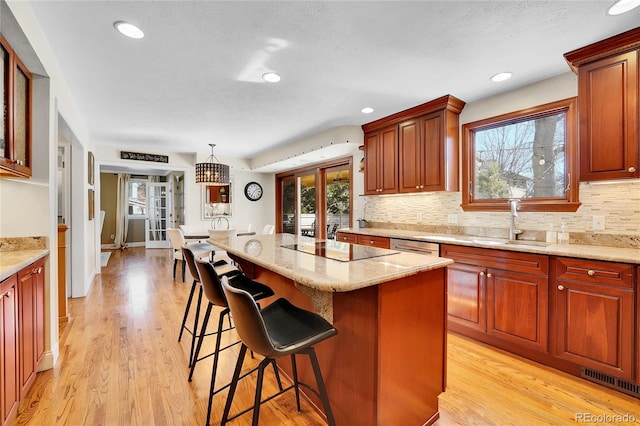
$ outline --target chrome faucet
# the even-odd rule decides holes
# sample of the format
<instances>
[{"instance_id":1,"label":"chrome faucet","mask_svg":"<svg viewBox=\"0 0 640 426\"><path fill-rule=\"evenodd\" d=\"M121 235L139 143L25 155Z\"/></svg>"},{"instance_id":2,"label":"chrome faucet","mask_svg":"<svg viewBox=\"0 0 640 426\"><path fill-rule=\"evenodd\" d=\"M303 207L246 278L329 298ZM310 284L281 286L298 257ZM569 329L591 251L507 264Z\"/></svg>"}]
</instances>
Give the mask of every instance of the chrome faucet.
<instances>
[{"instance_id":1,"label":"chrome faucet","mask_svg":"<svg viewBox=\"0 0 640 426\"><path fill-rule=\"evenodd\" d=\"M509 240L513 241L517 239L517 235L521 234L523 230L516 229L516 217L518 216L517 211L519 202L518 198L509 200L510 206L510 214L511 216L510 221L509 236Z\"/></svg>"}]
</instances>

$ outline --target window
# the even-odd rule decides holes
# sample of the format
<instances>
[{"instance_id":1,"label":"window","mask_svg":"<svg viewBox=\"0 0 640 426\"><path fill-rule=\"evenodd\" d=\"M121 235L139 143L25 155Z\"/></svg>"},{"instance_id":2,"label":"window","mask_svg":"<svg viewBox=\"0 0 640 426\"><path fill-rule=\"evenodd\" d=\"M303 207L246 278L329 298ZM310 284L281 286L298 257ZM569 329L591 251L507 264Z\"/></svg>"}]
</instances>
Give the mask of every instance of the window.
<instances>
[{"instance_id":1,"label":"window","mask_svg":"<svg viewBox=\"0 0 640 426\"><path fill-rule=\"evenodd\" d=\"M580 204L578 200L576 98L572 98L463 125L463 193L462 208L466 211L492 211L509 209L508 199L520 199L520 211L576 211Z\"/></svg>"},{"instance_id":2,"label":"window","mask_svg":"<svg viewBox=\"0 0 640 426\"><path fill-rule=\"evenodd\" d=\"M129 217L135 217L137 216L146 217L146 181L138 179L131 179L129 183L129 194L128 211Z\"/></svg>"}]
</instances>

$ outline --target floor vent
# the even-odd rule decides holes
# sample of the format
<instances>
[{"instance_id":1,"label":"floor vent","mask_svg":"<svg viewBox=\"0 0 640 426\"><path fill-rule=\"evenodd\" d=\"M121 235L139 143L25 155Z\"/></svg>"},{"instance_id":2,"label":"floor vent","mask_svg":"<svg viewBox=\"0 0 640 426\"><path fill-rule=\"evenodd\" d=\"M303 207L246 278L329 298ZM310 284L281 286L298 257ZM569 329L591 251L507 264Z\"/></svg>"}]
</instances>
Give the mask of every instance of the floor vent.
<instances>
[{"instance_id":1,"label":"floor vent","mask_svg":"<svg viewBox=\"0 0 640 426\"><path fill-rule=\"evenodd\" d=\"M632 396L640 399L640 385L629 382L595 370L583 367L581 370L581 377Z\"/></svg>"}]
</instances>

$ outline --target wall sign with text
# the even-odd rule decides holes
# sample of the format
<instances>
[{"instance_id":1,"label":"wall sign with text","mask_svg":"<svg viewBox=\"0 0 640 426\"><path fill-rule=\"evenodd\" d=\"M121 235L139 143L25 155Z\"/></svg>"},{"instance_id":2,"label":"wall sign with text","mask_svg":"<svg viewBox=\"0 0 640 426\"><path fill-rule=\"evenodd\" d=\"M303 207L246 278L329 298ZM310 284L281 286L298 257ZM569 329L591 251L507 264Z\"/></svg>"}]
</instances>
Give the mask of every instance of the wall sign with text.
<instances>
[{"instance_id":1,"label":"wall sign with text","mask_svg":"<svg viewBox=\"0 0 640 426\"><path fill-rule=\"evenodd\" d=\"M165 155L152 154L144 153L137 153L133 152L121 151L121 159L135 160L144 161L158 162L163 163L168 163L169 157Z\"/></svg>"}]
</instances>

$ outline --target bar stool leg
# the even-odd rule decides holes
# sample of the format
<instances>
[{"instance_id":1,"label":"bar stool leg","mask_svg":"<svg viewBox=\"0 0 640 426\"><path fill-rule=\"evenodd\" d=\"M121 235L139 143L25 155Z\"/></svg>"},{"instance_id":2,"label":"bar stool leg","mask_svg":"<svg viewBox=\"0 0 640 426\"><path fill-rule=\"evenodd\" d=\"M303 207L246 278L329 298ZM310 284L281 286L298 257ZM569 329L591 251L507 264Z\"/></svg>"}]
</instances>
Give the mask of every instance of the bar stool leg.
<instances>
[{"instance_id":1,"label":"bar stool leg","mask_svg":"<svg viewBox=\"0 0 640 426\"><path fill-rule=\"evenodd\" d=\"M264 370L267 364L271 362L271 360L265 357L260 363L258 367L258 372L254 402L253 415L252 426L258 426L259 417L261 401L261 396L263 381L264 374Z\"/></svg>"},{"instance_id":2,"label":"bar stool leg","mask_svg":"<svg viewBox=\"0 0 640 426\"><path fill-rule=\"evenodd\" d=\"M203 321L201 328L201 331L198 337L198 340L192 362L190 364L190 372L189 376L188 381L191 382L196 363L198 360L198 358L205 335L210 315L213 305L212 303L208 303L208 304Z\"/></svg>"},{"instance_id":3,"label":"bar stool leg","mask_svg":"<svg viewBox=\"0 0 640 426\"><path fill-rule=\"evenodd\" d=\"M188 300L186 305L184 314L178 339L178 342L180 342L183 334L190 309L194 293L196 289L197 284L198 283L194 280L191 288Z\"/></svg>"},{"instance_id":4,"label":"bar stool leg","mask_svg":"<svg viewBox=\"0 0 640 426\"><path fill-rule=\"evenodd\" d=\"M231 382L221 422L221 426L223 426L228 423L228 418L233 399L237 386L245 355L246 355L247 348L243 343L239 352L238 358ZM207 416L207 426L210 426L211 404L210 402L209 410Z\"/></svg>"},{"instance_id":5,"label":"bar stool leg","mask_svg":"<svg viewBox=\"0 0 640 426\"><path fill-rule=\"evenodd\" d=\"M203 290L201 286L199 286L199 290L196 310L193 329L191 342L190 349L190 355L189 362L188 366L191 367L193 360L193 356L195 349L195 343L197 334L197 330L199 317L200 309L202 298Z\"/></svg>"},{"instance_id":6,"label":"bar stool leg","mask_svg":"<svg viewBox=\"0 0 640 426\"><path fill-rule=\"evenodd\" d=\"M293 375L294 385L295 394L297 407L297 411L299 412L301 411L299 393L299 388L297 370L297 366L296 361L295 354L291 354L292 371Z\"/></svg>"},{"instance_id":7,"label":"bar stool leg","mask_svg":"<svg viewBox=\"0 0 640 426\"><path fill-rule=\"evenodd\" d=\"M329 426L335 426L335 421L330 405L325 385L323 380L318 361L314 347L309 347L305 352L309 354L321 399L322 401Z\"/></svg>"}]
</instances>

